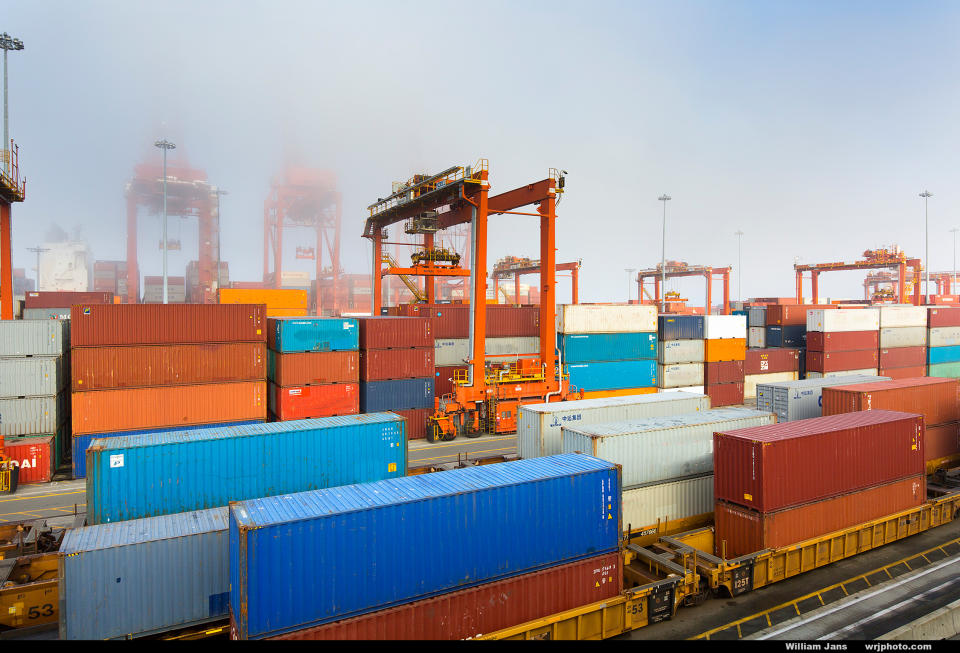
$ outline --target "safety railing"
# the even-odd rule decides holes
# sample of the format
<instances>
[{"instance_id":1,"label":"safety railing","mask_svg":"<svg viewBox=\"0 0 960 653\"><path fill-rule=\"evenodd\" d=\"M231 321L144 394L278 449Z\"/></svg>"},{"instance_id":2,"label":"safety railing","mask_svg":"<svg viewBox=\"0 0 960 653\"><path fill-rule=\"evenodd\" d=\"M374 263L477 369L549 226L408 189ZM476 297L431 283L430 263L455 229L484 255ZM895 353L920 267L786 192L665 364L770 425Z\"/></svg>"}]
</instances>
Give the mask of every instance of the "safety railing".
<instances>
[{"instance_id":1,"label":"safety railing","mask_svg":"<svg viewBox=\"0 0 960 653\"><path fill-rule=\"evenodd\" d=\"M23 201L25 197L25 179L20 179L19 162L19 148L11 138L8 149L0 150L0 188L4 197L11 201Z\"/></svg>"}]
</instances>

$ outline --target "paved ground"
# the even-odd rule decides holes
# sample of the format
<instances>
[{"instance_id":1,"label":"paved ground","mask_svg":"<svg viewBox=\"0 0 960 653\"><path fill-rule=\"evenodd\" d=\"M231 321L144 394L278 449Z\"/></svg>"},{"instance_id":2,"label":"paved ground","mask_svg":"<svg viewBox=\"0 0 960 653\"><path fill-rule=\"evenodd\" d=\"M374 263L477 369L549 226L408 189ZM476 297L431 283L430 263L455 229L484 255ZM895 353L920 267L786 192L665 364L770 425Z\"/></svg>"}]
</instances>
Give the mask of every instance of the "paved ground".
<instances>
[{"instance_id":1,"label":"paved ground","mask_svg":"<svg viewBox=\"0 0 960 653\"><path fill-rule=\"evenodd\" d=\"M472 460L502 456L511 456L517 453L517 435L485 435L475 438L459 437L449 442L430 443L425 440L413 440L408 445L408 468L432 466L447 463L456 463L461 460Z\"/></svg>"},{"instance_id":2,"label":"paved ground","mask_svg":"<svg viewBox=\"0 0 960 653\"><path fill-rule=\"evenodd\" d=\"M50 525L69 525L72 521L75 512L84 512L86 507L85 496L85 479L21 486L14 495L0 495L0 522L23 521L47 517Z\"/></svg>"}]
</instances>

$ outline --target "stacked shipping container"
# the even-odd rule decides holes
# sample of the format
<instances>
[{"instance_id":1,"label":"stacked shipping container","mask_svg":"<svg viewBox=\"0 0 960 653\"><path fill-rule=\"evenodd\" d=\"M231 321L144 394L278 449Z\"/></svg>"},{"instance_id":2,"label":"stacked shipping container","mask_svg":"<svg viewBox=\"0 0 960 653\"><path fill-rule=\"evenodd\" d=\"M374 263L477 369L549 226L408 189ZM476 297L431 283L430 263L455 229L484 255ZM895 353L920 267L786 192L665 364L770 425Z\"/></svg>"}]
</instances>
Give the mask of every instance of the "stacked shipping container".
<instances>
[{"instance_id":1,"label":"stacked shipping container","mask_svg":"<svg viewBox=\"0 0 960 653\"><path fill-rule=\"evenodd\" d=\"M308 292L302 289L276 288L265 289L257 288L219 288L218 293L218 303L223 304L262 304L266 306L266 317L305 317L308 313Z\"/></svg>"},{"instance_id":2,"label":"stacked shipping container","mask_svg":"<svg viewBox=\"0 0 960 653\"><path fill-rule=\"evenodd\" d=\"M744 400L753 399L757 396L757 384L765 384L792 381L799 379L802 349L792 348L756 348L746 350L744 366Z\"/></svg>"},{"instance_id":3,"label":"stacked shipping container","mask_svg":"<svg viewBox=\"0 0 960 653\"><path fill-rule=\"evenodd\" d=\"M822 388L832 386L847 385L855 383L868 383L889 380L885 377L866 375L850 375L805 379L795 381L757 384L757 409L763 411L771 411L777 414L778 422L785 422L809 419L822 416Z\"/></svg>"},{"instance_id":4,"label":"stacked shipping container","mask_svg":"<svg viewBox=\"0 0 960 653\"><path fill-rule=\"evenodd\" d=\"M874 307L856 310L816 309L810 310L807 316L807 354L806 369L808 378L855 375L878 375L878 352L880 320L880 311Z\"/></svg>"},{"instance_id":5,"label":"stacked shipping container","mask_svg":"<svg viewBox=\"0 0 960 653\"><path fill-rule=\"evenodd\" d=\"M662 390L673 389L703 394L704 378L704 316L682 315L663 315L658 318L659 351L658 356L658 387Z\"/></svg>"},{"instance_id":6,"label":"stacked shipping container","mask_svg":"<svg viewBox=\"0 0 960 653\"><path fill-rule=\"evenodd\" d=\"M70 307L74 304L111 304L120 299L109 292L30 291L25 294L23 319L70 319Z\"/></svg>"},{"instance_id":7,"label":"stacked shipping container","mask_svg":"<svg viewBox=\"0 0 960 653\"><path fill-rule=\"evenodd\" d=\"M896 379L925 376L927 372L927 336L928 308L923 306L881 306L879 310L880 316L879 353L878 362L880 375Z\"/></svg>"},{"instance_id":8,"label":"stacked shipping container","mask_svg":"<svg viewBox=\"0 0 960 653\"><path fill-rule=\"evenodd\" d=\"M746 309L747 317L747 344L748 348L753 348L762 349L766 347L766 320L767 306L751 306Z\"/></svg>"},{"instance_id":9,"label":"stacked shipping container","mask_svg":"<svg viewBox=\"0 0 960 653\"><path fill-rule=\"evenodd\" d=\"M743 404L744 399L744 387L747 329L745 316L735 315L710 315L704 317L704 382L705 392L710 398L712 407Z\"/></svg>"},{"instance_id":10,"label":"stacked shipping container","mask_svg":"<svg viewBox=\"0 0 960 653\"><path fill-rule=\"evenodd\" d=\"M932 377L939 377L960 378L960 308L952 307L929 307L927 319L928 332L928 367L927 374Z\"/></svg>"}]
</instances>

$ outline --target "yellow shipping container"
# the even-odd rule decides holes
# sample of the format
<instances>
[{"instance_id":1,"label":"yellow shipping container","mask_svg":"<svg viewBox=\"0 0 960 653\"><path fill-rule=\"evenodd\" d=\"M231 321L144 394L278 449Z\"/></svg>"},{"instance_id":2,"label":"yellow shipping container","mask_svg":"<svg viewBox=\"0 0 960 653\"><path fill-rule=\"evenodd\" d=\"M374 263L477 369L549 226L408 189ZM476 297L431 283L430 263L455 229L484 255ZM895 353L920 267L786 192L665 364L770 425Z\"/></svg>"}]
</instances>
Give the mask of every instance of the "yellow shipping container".
<instances>
[{"instance_id":1,"label":"yellow shipping container","mask_svg":"<svg viewBox=\"0 0 960 653\"><path fill-rule=\"evenodd\" d=\"M724 339L709 339L705 340L704 353L704 362L742 361L745 360L746 348L746 339L740 338L726 338Z\"/></svg>"},{"instance_id":2,"label":"yellow shipping container","mask_svg":"<svg viewBox=\"0 0 960 653\"><path fill-rule=\"evenodd\" d=\"M219 304L265 304L268 309L301 309L306 310L308 306L308 294L306 290L296 289L228 289L224 288L219 290Z\"/></svg>"}]
</instances>

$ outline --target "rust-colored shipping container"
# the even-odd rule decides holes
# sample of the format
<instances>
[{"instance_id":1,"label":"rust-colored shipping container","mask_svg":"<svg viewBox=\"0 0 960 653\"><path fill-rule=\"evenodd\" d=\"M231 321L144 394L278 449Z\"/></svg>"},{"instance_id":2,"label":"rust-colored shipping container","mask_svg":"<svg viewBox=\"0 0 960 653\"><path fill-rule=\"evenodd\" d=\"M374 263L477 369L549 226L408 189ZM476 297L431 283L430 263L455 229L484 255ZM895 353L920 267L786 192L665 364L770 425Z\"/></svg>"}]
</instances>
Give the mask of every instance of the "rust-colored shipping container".
<instances>
[{"instance_id":1,"label":"rust-colored shipping container","mask_svg":"<svg viewBox=\"0 0 960 653\"><path fill-rule=\"evenodd\" d=\"M746 338L726 338L724 339L708 339L704 341L704 358L705 362L739 361L744 361L746 354Z\"/></svg>"},{"instance_id":2,"label":"rust-colored shipping container","mask_svg":"<svg viewBox=\"0 0 960 653\"><path fill-rule=\"evenodd\" d=\"M879 331L872 331L830 332L807 331L807 351L831 352L842 351L875 350L879 349Z\"/></svg>"},{"instance_id":3,"label":"rust-colored shipping container","mask_svg":"<svg viewBox=\"0 0 960 653\"><path fill-rule=\"evenodd\" d=\"M175 344L222 342L266 342L266 319L264 305L224 304L118 304L100 305L80 304L71 307L71 347L123 345Z\"/></svg>"},{"instance_id":4,"label":"rust-colored shipping container","mask_svg":"<svg viewBox=\"0 0 960 653\"><path fill-rule=\"evenodd\" d=\"M858 411L877 410L899 411L923 415L926 426L960 421L960 403L958 396L960 381L952 378L915 377L911 378L843 386L825 387L822 393L822 415L836 415Z\"/></svg>"},{"instance_id":5,"label":"rust-colored shipping container","mask_svg":"<svg viewBox=\"0 0 960 653\"><path fill-rule=\"evenodd\" d=\"M711 385L705 386L704 392L710 399L711 407L715 408L723 406L740 405L744 404L744 382L737 383L728 383Z\"/></svg>"},{"instance_id":6,"label":"rust-colored shipping container","mask_svg":"<svg viewBox=\"0 0 960 653\"><path fill-rule=\"evenodd\" d=\"M406 349L420 347L434 348L434 337L432 329L432 322L429 318L421 317L405 317L378 316L358 318L359 326L359 349L390 349L397 348Z\"/></svg>"},{"instance_id":7,"label":"rust-colored shipping container","mask_svg":"<svg viewBox=\"0 0 960 653\"><path fill-rule=\"evenodd\" d=\"M194 425L266 419L266 385L264 381L247 381L219 384L186 385L73 392L72 397L72 434L77 435L163 428L175 428Z\"/></svg>"},{"instance_id":8,"label":"rust-colored shipping container","mask_svg":"<svg viewBox=\"0 0 960 653\"><path fill-rule=\"evenodd\" d=\"M301 289L254 289L233 287L235 288L222 288L218 290L218 304L263 304L269 309L308 309L308 291Z\"/></svg>"},{"instance_id":9,"label":"rust-colored shipping container","mask_svg":"<svg viewBox=\"0 0 960 653\"><path fill-rule=\"evenodd\" d=\"M413 378L420 378L432 376L435 372L434 361L434 346L425 347L398 349L361 349L359 353L360 375L360 381L374 381Z\"/></svg>"},{"instance_id":10,"label":"rust-colored shipping container","mask_svg":"<svg viewBox=\"0 0 960 653\"><path fill-rule=\"evenodd\" d=\"M112 292L82 292L60 291L29 291L25 293L24 308L62 308L69 307L75 304L114 304L114 296Z\"/></svg>"},{"instance_id":11,"label":"rust-colored shipping container","mask_svg":"<svg viewBox=\"0 0 960 653\"><path fill-rule=\"evenodd\" d=\"M798 372L800 368L800 349L786 348L765 348L761 349L747 349L745 356L744 374L749 375L788 372Z\"/></svg>"},{"instance_id":12,"label":"rust-colored shipping container","mask_svg":"<svg viewBox=\"0 0 960 653\"><path fill-rule=\"evenodd\" d=\"M12 460L12 464L19 468L18 484L43 483L50 482L55 472L56 451L54 450L55 442L55 436L44 436L27 438L8 439L4 442L0 440L0 449Z\"/></svg>"},{"instance_id":13,"label":"rust-colored shipping container","mask_svg":"<svg viewBox=\"0 0 960 653\"><path fill-rule=\"evenodd\" d=\"M454 386L452 379L456 370L467 370L467 366L436 366L434 374L434 387L435 397L440 397L446 394L452 394Z\"/></svg>"},{"instance_id":14,"label":"rust-colored shipping container","mask_svg":"<svg viewBox=\"0 0 960 653\"><path fill-rule=\"evenodd\" d=\"M926 365L927 361L927 347L923 346L910 347L888 348L879 350L879 367L886 369L914 367L921 367Z\"/></svg>"},{"instance_id":15,"label":"rust-colored shipping container","mask_svg":"<svg viewBox=\"0 0 960 653\"><path fill-rule=\"evenodd\" d=\"M273 639L300 640L461 640L492 632L599 601L611 599L622 591L622 573L619 553L611 553L458 591L339 621L281 635Z\"/></svg>"},{"instance_id":16,"label":"rust-colored shipping container","mask_svg":"<svg viewBox=\"0 0 960 653\"><path fill-rule=\"evenodd\" d=\"M317 385L290 387L280 387L270 382L269 387L269 410L280 421L359 414L359 383L342 383L326 385Z\"/></svg>"},{"instance_id":17,"label":"rust-colored shipping container","mask_svg":"<svg viewBox=\"0 0 960 653\"><path fill-rule=\"evenodd\" d=\"M870 410L714 433L714 472L715 498L767 512L815 501L924 473L924 423L921 415L885 410Z\"/></svg>"},{"instance_id":18,"label":"rust-colored shipping container","mask_svg":"<svg viewBox=\"0 0 960 653\"><path fill-rule=\"evenodd\" d=\"M359 351L302 352L280 353L268 349L268 362L269 378L277 385L283 387L288 386L321 385L337 383L357 383L359 379Z\"/></svg>"},{"instance_id":19,"label":"rust-colored shipping container","mask_svg":"<svg viewBox=\"0 0 960 653\"><path fill-rule=\"evenodd\" d=\"M754 298L751 303L762 305L795 305L799 302L793 297L773 297L769 298Z\"/></svg>"},{"instance_id":20,"label":"rust-colored shipping container","mask_svg":"<svg viewBox=\"0 0 960 653\"><path fill-rule=\"evenodd\" d=\"M926 426L924 443L928 474L932 473L946 461L952 461L960 457L960 422L951 422L951 423Z\"/></svg>"},{"instance_id":21,"label":"rust-colored shipping container","mask_svg":"<svg viewBox=\"0 0 960 653\"><path fill-rule=\"evenodd\" d=\"M432 408L424 408L420 409L395 410L389 411L399 415L407 420L407 440L426 439L428 426L427 419L434 412Z\"/></svg>"},{"instance_id":22,"label":"rust-colored shipping container","mask_svg":"<svg viewBox=\"0 0 960 653\"><path fill-rule=\"evenodd\" d=\"M79 347L72 351L71 364L72 390L76 392L107 389L262 380L266 379L266 344L261 342L226 343L96 347Z\"/></svg>"},{"instance_id":23,"label":"rust-colored shipping container","mask_svg":"<svg viewBox=\"0 0 960 653\"><path fill-rule=\"evenodd\" d=\"M837 307L831 304L808 305L804 304L785 305L780 304L768 305L766 313L766 326L807 325L807 311L813 309L836 309Z\"/></svg>"},{"instance_id":24,"label":"rust-colored shipping container","mask_svg":"<svg viewBox=\"0 0 960 653\"><path fill-rule=\"evenodd\" d=\"M520 306L488 304L486 308L486 337L531 337L539 335L539 305ZM415 305L410 304L401 306L402 315L430 317L433 325L433 337L437 339L459 339L468 337L470 325L470 304Z\"/></svg>"},{"instance_id":25,"label":"rust-colored shipping container","mask_svg":"<svg viewBox=\"0 0 960 653\"><path fill-rule=\"evenodd\" d=\"M928 310L928 327L932 328L945 327L951 327L960 326L960 307L944 307L942 308L932 308Z\"/></svg>"},{"instance_id":26,"label":"rust-colored shipping container","mask_svg":"<svg viewBox=\"0 0 960 653\"><path fill-rule=\"evenodd\" d=\"M827 352L817 351L812 351L808 349L806 353L806 371L827 372L873 368L878 367L878 350L840 351Z\"/></svg>"},{"instance_id":27,"label":"rust-colored shipping container","mask_svg":"<svg viewBox=\"0 0 960 653\"><path fill-rule=\"evenodd\" d=\"M452 339L467 338L469 334L469 305L421 305L408 304L400 306L402 315L416 317L426 317L431 318L432 334L435 339Z\"/></svg>"},{"instance_id":28,"label":"rust-colored shipping container","mask_svg":"<svg viewBox=\"0 0 960 653\"><path fill-rule=\"evenodd\" d=\"M712 385L743 382L744 378L744 361L740 360L732 360L734 361L712 362L707 362L704 366L704 381L705 385Z\"/></svg>"},{"instance_id":29,"label":"rust-colored shipping container","mask_svg":"<svg viewBox=\"0 0 960 653\"><path fill-rule=\"evenodd\" d=\"M925 375L928 367L924 366L909 367L903 368L886 368L880 367L878 371L879 376L888 377L892 379L900 379L913 378Z\"/></svg>"},{"instance_id":30,"label":"rust-colored shipping container","mask_svg":"<svg viewBox=\"0 0 960 653\"><path fill-rule=\"evenodd\" d=\"M732 558L762 550L784 547L873 520L887 515L919 506L926 500L926 484L924 475L916 475L908 478L823 500L772 512L762 513L723 501L716 501L714 514L715 532L715 548L717 554Z\"/></svg>"}]
</instances>

